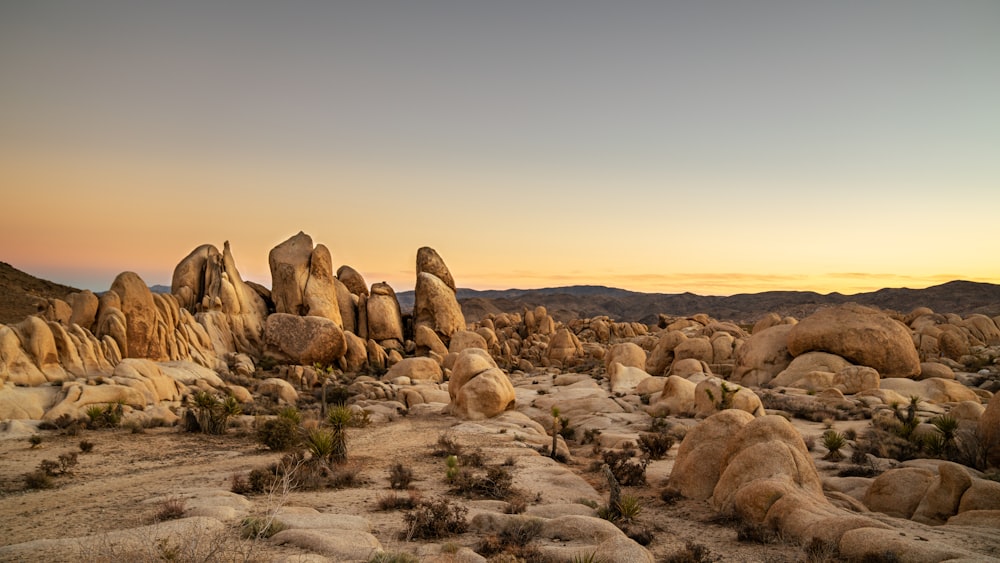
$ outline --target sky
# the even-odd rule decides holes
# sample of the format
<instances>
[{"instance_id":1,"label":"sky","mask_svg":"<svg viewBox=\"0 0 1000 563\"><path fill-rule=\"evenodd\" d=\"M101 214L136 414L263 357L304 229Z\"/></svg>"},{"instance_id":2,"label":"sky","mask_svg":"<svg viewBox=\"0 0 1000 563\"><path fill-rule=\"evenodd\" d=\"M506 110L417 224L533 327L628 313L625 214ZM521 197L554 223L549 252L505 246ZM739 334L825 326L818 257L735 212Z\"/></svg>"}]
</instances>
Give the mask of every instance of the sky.
<instances>
[{"instance_id":1,"label":"sky","mask_svg":"<svg viewBox=\"0 0 1000 563\"><path fill-rule=\"evenodd\" d=\"M773 290L855 293L886 287L922 288L955 279L1000 283L1000 2L985 0L590 1L586 0L287 2L184 0L167 2L0 0L0 259L31 274L81 288L104 290L120 271L137 271L148 284L169 284L174 266L198 245L229 242L242 277L269 285L268 251L301 230L329 248L336 265L349 264L371 283L386 281L399 291L414 287L416 249L431 245L443 257L460 287L495 289L597 284L648 292L723 295Z\"/></svg>"}]
</instances>

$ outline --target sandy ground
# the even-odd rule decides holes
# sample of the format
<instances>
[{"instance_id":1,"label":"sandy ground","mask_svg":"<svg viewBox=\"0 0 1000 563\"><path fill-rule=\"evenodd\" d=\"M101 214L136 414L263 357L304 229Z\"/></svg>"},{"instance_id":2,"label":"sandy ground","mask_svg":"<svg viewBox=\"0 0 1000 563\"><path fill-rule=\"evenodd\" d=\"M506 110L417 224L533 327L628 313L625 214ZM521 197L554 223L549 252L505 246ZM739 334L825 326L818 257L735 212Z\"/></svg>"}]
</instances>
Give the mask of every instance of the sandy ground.
<instances>
[{"instance_id":1,"label":"sandy ground","mask_svg":"<svg viewBox=\"0 0 1000 563\"><path fill-rule=\"evenodd\" d=\"M232 475L275 462L281 456L259 446L250 432L232 431L224 437L182 433L177 428L156 428L137 435L125 430L82 431L79 436L67 436L58 431L42 431L43 443L34 449L25 437L0 440L0 546L42 539L82 537L152 523L163 504L155 499L211 489L229 491ZM455 497L444 482L445 461L431 454L440 435L459 422L449 416L429 414L407 417L350 431L349 452L360 483L356 487L332 490L293 492L280 501L287 506L312 507L324 513L361 515L372 523L372 531L386 551L419 552L420 544L398 539L404 529L403 512L377 510L378 497L389 494L388 467L397 460L406 463L415 473L414 485L425 499L442 496L465 503L474 510L491 503ZM662 481L669 473L676 446L665 459L649 466L647 486L625 490L642 498L643 510L635 527L651 530L654 540L647 547L659 561L690 541L705 546L716 561L803 561L802 547L779 544L740 543L732 524L718 520L706 503L684 500L669 505L659 498ZM23 491L23 475L45 459L55 459L60 453L77 451L83 438L95 444L92 453L81 453L72 475L57 477L54 489ZM488 463L499 464L512 453L532 457L538 455L528 448L486 435L462 434L459 441L467 448L481 447ZM565 466L595 488L581 491L581 496L607 498L602 478L588 469L594 458L589 446L574 447L574 461ZM308 552L265 542L255 547L254 560L301 560ZM472 532L445 540L455 545L474 547L479 538ZM529 500L529 508L552 501L544 493ZM270 501L258 496L249 498L258 506ZM515 483L519 464L514 465Z\"/></svg>"}]
</instances>

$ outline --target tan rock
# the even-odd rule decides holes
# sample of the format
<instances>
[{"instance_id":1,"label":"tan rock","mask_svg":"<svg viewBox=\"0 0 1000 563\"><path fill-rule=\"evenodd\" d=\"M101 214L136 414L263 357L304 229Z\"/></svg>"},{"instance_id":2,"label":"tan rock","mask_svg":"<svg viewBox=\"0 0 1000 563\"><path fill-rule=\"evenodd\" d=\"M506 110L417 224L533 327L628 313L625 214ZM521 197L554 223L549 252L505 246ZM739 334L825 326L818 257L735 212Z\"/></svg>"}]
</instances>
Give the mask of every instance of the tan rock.
<instances>
[{"instance_id":1,"label":"tan rock","mask_svg":"<svg viewBox=\"0 0 1000 563\"><path fill-rule=\"evenodd\" d=\"M633 393L637 385L651 376L640 368L627 366L622 366L617 363L610 376L610 388L612 393L619 394L628 394Z\"/></svg>"},{"instance_id":2,"label":"tan rock","mask_svg":"<svg viewBox=\"0 0 1000 563\"><path fill-rule=\"evenodd\" d=\"M403 339L402 321L399 304L394 291L389 285L384 283L375 283L371 289L371 294L367 301L367 330L368 338L381 344L386 341L393 340L401 343Z\"/></svg>"},{"instance_id":3,"label":"tan rock","mask_svg":"<svg viewBox=\"0 0 1000 563\"><path fill-rule=\"evenodd\" d=\"M286 380L278 378L267 378L258 383L256 391L259 394L271 397L276 400L279 400L291 405L295 405L298 400L298 394L294 387Z\"/></svg>"},{"instance_id":4,"label":"tan rock","mask_svg":"<svg viewBox=\"0 0 1000 563\"><path fill-rule=\"evenodd\" d=\"M78 293L71 293L66 299L72 310L69 322L78 326L92 332L95 328L99 299L94 293L89 290L85 290Z\"/></svg>"},{"instance_id":5,"label":"tan rock","mask_svg":"<svg viewBox=\"0 0 1000 563\"><path fill-rule=\"evenodd\" d=\"M765 411L759 397L750 389L715 377L711 377L697 384L695 390L695 417L705 417L726 409L736 409L744 411L756 416L763 416Z\"/></svg>"},{"instance_id":6,"label":"tan rock","mask_svg":"<svg viewBox=\"0 0 1000 563\"><path fill-rule=\"evenodd\" d=\"M303 299L304 290L310 274L310 261L313 251L313 242L310 236L301 231L270 250L268 258L272 281L271 293L276 312L297 315L303 315L307 313Z\"/></svg>"},{"instance_id":7,"label":"tan rock","mask_svg":"<svg viewBox=\"0 0 1000 563\"><path fill-rule=\"evenodd\" d=\"M934 473L926 469L911 467L891 469L876 477L872 484L864 495L863 502L870 510L887 514L894 517L908 519L912 517L935 477Z\"/></svg>"},{"instance_id":8,"label":"tan rock","mask_svg":"<svg viewBox=\"0 0 1000 563\"><path fill-rule=\"evenodd\" d=\"M464 316L458 303L454 289L443 280L428 272L418 272L415 289L414 326L427 326L436 332L441 338L443 342L448 342L453 334L466 328Z\"/></svg>"},{"instance_id":9,"label":"tan rock","mask_svg":"<svg viewBox=\"0 0 1000 563\"><path fill-rule=\"evenodd\" d=\"M944 462L939 465L939 474L933 479L924 496L911 518L915 521L930 525L944 524L949 518L957 513L962 497L972 484L972 480L968 472L960 465L948 462Z\"/></svg>"},{"instance_id":10,"label":"tan rock","mask_svg":"<svg viewBox=\"0 0 1000 563\"><path fill-rule=\"evenodd\" d=\"M795 325L784 324L774 326L753 334L737 351L735 355L735 362L732 380L743 385L752 386L761 386L769 382L792 362L792 357L789 353L787 345L787 337Z\"/></svg>"},{"instance_id":11,"label":"tan rock","mask_svg":"<svg viewBox=\"0 0 1000 563\"><path fill-rule=\"evenodd\" d=\"M452 275L441 257L433 248L427 247L422 247L417 250L416 265L416 271L418 274L423 273L431 274L441 280L445 285L451 289L453 294L456 290L456 285Z\"/></svg>"},{"instance_id":12,"label":"tan rock","mask_svg":"<svg viewBox=\"0 0 1000 563\"><path fill-rule=\"evenodd\" d=\"M977 401L978 397L974 392L957 381L937 378L926 379L918 381L902 378L883 378L880 383L881 389L894 391L905 397L919 396L924 400L939 403L969 401Z\"/></svg>"},{"instance_id":13,"label":"tan rock","mask_svg":"<svg viewBox=\"0 0 1000 563\"><path fill-rule=\"evenodd\" d=\"M385 379L390 380L400 377L408 377L411 381L416 380L438 382L442 381L442 372L440 364L432 358L424 357L413 357L403 359L392 366L385 375Z\"/></svg>"},{"instance_id":14,"label":"tan rock","mask_svg":"<svg viewBox=\"0 0 1000 563\"><path fill-rule=\"evenodd\" d=\"M123 272L116 277L110 290L120 298L121 304L120 310L124 316L127 341L127 347L121 350L125 357L150 359L156 361L168 360L162 343L157 337L158 316L153 297L146 283L134 272Z\"/></svg>"},{"instance_id":15,"label":"tan rock","mask_svg":"<svg viewBox=\"0 0 1000 563\"><path fill-rule=\"evenodd\" d=\"M971 485L962 495L958 508L958 513L969 511L1000 511L1000 482L983 479L972 479Z\"/></svg>"},{"instance_id":16,"label":"tan rock","mask_svg":"<svg viewBox=\"0 0 1000 563\"><path fill-rule=\"evenodd\" d=\"M821 309L795 325L788 335L788 350L794 357L810 351L825 351L842 357L854 364L875 368L883 377L914 377L920 372L920 361L910 333L906 326L875 309L854 304Z\"/></svg>"},{"instance_id":17,"label":"tan rock","mask_svg":"<svg viewBox=\"0 0 1000 563\"><path fill-rule=\"evenodd\" d=\"M949 367L943 364L935 362L922 362L920 365L920 373L916 379L922 380L932 378L950 379L954 381L955 377L954 371Z\"/></svg>"},{"instance_id":18,"label":"tan rock","mask_svg":"<svg viewBox=\"0 0 1000 563\"><path fill-rule=\"evenodd\" d=\"M605 364L608 375L610 376L614 374L615 364L619 364L620 366L644 368L646 364L646 355L642 348L631 342L626 342L617 344L611 346L605 357Z\"/></svg>"},{"instance_id":19,"label":"tan rock","mask_svg":"<svg viewBox=\"0 0 1000 563\"><path fill-rule=\"evenodd\" d=\"M678 344L674 349L674 362L686 359L693 359L707 363L713 363L714 351L711 341L705 337L689 338Z\"/></svg>"},{"instance_id":20,"label":"tan rock","mask_svg":"<svg viewBox=\"0 0 1000 563\"><path fill-rule=\"evenodd\" d=\"M690 358L684 359L676 359L669 369L669 375L674 375L689 379L692 375L699 374L712 375L711 369L704 361Z\"/></svg>"},{"instance_id":21,"label":"tan rock","mask_svg":"<svg viewBox=\"0 0 1000 563\"><path fill-rule=\"evenodd\" d=\"M483 350L488 351L488 346L485 339L481 335L476 332L467 330L458 330L451 334L448 349L447 351L451 353L460 353L464 350L470 348L477 348ZM428 325L418 325L422 327Z\"/></svg>"},{"instance_id":22,"label":"tan rock","mask_svg":"<svg viewBox=\"0 0 1000 563\"><path fill-rule=\"evenodd\" d=\"M798 387L800 379L812 372L828 372L832 374L839 372L843 369L851 366L850 362L839 356L823 352L808 352L794 358L786 368L771 380L770 384L775 387Z\"/></svg>"},{"instance_id":23,"label":"tan rock","mask_svg":"<svg viewBox=\"0 0 1000 563\"><path fill-rule=\"evenodd\" d=\"M487 352L473 347L462 352L456 360L449 383L449 394L452 399L448 410L457 417L473 420L479 420L496 416L513 407L516 399L514 388L509 379L497 366Z\"/></svg>"},{"instance_id":24,"label":"tan rock","mask_svg":"<svg viewBox=\"0 0 1000 563\"><path fill-rule=\"evenodd\" d=\"M865 366L847 366L836 373L832 381L833 387L845 394L855 394L866 390L879 389L880 385L880 377L877 371L872 368Z\"/></svg>"},{"instance_id":25,"label":"tan rock","mask_svg":"<svg viewBox=\"0 0 1000 563\"><path fill-rule=\"evenodd\" d=\"M698 500L705 500L711 497L721 474L722 462L729 439L754 418L750 413L731 409L716 414L707 418L688 432L679 447L673 469L666 488L677 492L685 497Z\"/></svg>"},{"instance_id":26,"label":"tan rock","mask_svg":"<svg viewBox=\"0 0 1000 563\"><path fill-rule=\"evenodd\" d=\"M351 293L357 296L365 295L369 295L368 285L362 275L356 270L350 266L346 265L342 265L337 271L337 278L349 289Z\"/></svg>"},{"instance_id":27,"label":"tan rock","mask_svg":"<svg viewBox=\"0 0 1000 563\"><path fill-rule=\"evenodd\" d=\"M583 347L576 335L566 328L560 328L552 337L547 348L546 353L549 360L559 362L564 365L584 355Z\"/></svg>"},{"instance_id":28,"label":"tan rock","mask_svg":"<svg viewBox=\"0 0 1000 563\"><path fill-rule=\"evenodd\" d=\"M265 331L266 353L270 356L296 364L310 365L316 363L324 365L331 365L344 356L347 350L347 343L344 333L336 323L329 319L311 316L303 317L289 314L277 313L267 317Z\"/></svg>"},{"instance_id":29,"label":"tan rock","mask_svg":"<svg viewBox=\"0 0 1000 563\"><path fill-rule=\"evenodd\" d=\"M971 561L976 560L975 554L940 542L929 541L918 534L904 532L894 529L865 527L850 530L844 533L838 544L839 556L845 560L852 561L873 560L890 555L899 561L926 562L935 562L967 558Z\"/></svg>"},{"instance_id":30,"label":"tan rock","mask_svg":"<svg viewBox=\"0 0 1000 563\"><path fill-rule=\"evenodd\" d=\"M328 248L324 245L318 243L312 251L309 257L308 268L308 275L302 290L302 314L327 318L343 329L344 325L341 313L340 302L336 286L338 282L333 274L332 258Z\"/></svg>"},{"instance_id":31,"label":"tan rock","mask_svg":"<svg viewBox=\"0 0 1000 563\"><path fill-rule=\"evenodd\" d=\"M683 332L677 331L669 331L661 335L646 361L645 370L652 375L657 376L664 375L668 375L667 371L675 361L674 349L687 338Z\"/></svg>"},{"instance_id":32,"label":"tan rock","mask_svg":"<svg viewBox=\"0 0 1000 563\"><path fill-rule=\"evenodd\" d=\"M659 396L650 406L650 414L654 416L679 415L689 415L694 413L695 407L695 395L696 383L679 376L673 375L667 377L664 385Z\"/></svg>"}]
</instances>

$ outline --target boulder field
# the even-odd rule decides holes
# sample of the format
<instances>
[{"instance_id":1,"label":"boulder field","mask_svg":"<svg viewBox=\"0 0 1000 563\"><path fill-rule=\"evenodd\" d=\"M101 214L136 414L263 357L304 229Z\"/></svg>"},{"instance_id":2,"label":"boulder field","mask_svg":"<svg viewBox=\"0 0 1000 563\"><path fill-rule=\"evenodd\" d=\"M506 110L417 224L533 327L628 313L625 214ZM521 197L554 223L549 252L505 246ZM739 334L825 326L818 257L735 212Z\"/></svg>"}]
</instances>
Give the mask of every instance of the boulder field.
<instances>
[{"instance_id":1,"label":"boulder field","mask_svg":"<svg viewBox=\"0 0 1000 563\"><path fill-rule=\"evenodd\" d=\"M402 413L438 413L465 422L467 432L511 420L532 431L518 434L535 448L546 448L557 423L566 431L555 440L558 452L568 459L586 439L600 448L630 452L653 421L672 420L686 429L662 483L668 494L708 503L718 513L777 531L788 540L834 546L843 557L864 558L891 550L906 561L981 560L997 552L979 551L958 536L963 529L995 528L1000 518L1000 487L993 478L1000 463L1000 336L999 319L980 315L958 316L922 308L904 314L851 304L829 307L801 319L766 315L750 327L699 315L680 318L663 315L656 326L594 318L557 322L544 307L490 315L468 324L456 296L456 281L439 253L425 246L416 252L414 310L402 311L394 289L384 282L368 285L360 273L346 264L336 269L331 249L300 232L275 247L268 256L273 285L270 289L242 280L229 246L200 245L176 265L169 294L152 293L136 273L123 272L106 293L79 292L49 303L47 311L12 325L0 325L0 421L83 419L93 405L120 405L126 418L172 423L184 415L185 403L200 390L263 406L297 404L335 382L345 387L352 408L386 420ZM648 551L602 523L565 516L545 519L542 536L587 539L600 553L627 550L638 560L653 560ZM321 542L308 526L295 525L306 516L288 513L289 527L276 541L305 545ZM823 425L833 434L850 420L853 432L840 447L822 432L805 436L801 421ZM484 512L472 524L484 530L502 529L517 518ZM322 544L319 553L339 553L361 544L376 548L367 530L353 530L357 540L346 547ZM940 530L936 542L920 542L919 525ZM871 468L870 475L841 476L844 465ZM853 449L850 463L834 459L837 448ZM817 442L831 451L828 460L813 454Z\"/></svg>"}]
</instances>

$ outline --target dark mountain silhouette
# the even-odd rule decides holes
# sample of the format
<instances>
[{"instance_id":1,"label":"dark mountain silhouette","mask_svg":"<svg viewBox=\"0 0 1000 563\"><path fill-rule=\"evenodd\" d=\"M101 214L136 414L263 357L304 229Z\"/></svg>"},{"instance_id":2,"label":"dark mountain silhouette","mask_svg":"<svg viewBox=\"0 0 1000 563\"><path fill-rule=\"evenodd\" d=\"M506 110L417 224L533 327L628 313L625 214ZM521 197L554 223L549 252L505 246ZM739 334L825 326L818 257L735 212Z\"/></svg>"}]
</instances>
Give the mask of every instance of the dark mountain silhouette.
<instances>
[{"instance_id":1,"label":"dark mountain silhouette","mask_svg":"<svg viewBox=\"0 0 1000 563\"><path fill-rule=\"evenodd\" d=\"M802 319L821 307L852 302L906 313L921 305L940 313L1000 315L1000 285L963 281L954 281L924 289L893 288L852 295L836 293L825 294L803 291L776 291L728 296L702 296L690 293L672 294L643 293L602 286L586 285L537 289L478 290L459 288L457 296L468 321L476 321L491 313L518 312L541 305L559 320L605 316L620 321L636 321L648 324L656 323L659 315L684 316L705 313L717 319L751 323L769 311ZM11 324L40 311L39 304L50 298L63 298L79 289L37 278L0 261L0 323ZM413 309L414 291L397 293L402 311L407 312ZM169 292L168 286L154 286L153 291Z\"/></svg>"},{"instance_id":2,"label":"dark mountain silhouette","mask_svg":"<svg viewBox=\"0 0 1000 563\"><path fill-rule=\"evenodd\" d=\"M802 318L824 306L853 302L906 313L921 306L943 313L1000 315L1000 285L962 281L954 281L924 289L893 288L851 295L837 293L823 294L805 291L776 291L728 296L701 296L690 293L672 294L643 293L601 286L576 286L527 290L518 289L479 291L461 288L456 293L468 321L475 321L491 313L518 312L541 305L559 320L600 316L607 316L619 321L637 321L648 324L657 323L658 315L687 316L703 312L718 319L749 323L770 312ZM403 311L411 310L413 305L413 291L398 293Z\"/></svg>"}]
</instances>

